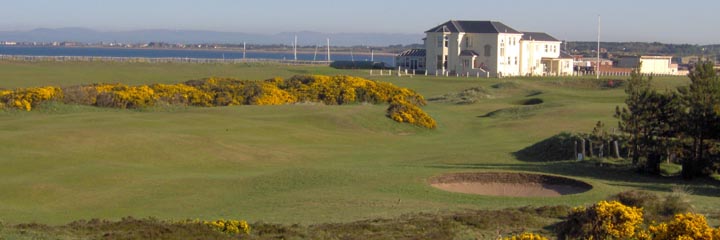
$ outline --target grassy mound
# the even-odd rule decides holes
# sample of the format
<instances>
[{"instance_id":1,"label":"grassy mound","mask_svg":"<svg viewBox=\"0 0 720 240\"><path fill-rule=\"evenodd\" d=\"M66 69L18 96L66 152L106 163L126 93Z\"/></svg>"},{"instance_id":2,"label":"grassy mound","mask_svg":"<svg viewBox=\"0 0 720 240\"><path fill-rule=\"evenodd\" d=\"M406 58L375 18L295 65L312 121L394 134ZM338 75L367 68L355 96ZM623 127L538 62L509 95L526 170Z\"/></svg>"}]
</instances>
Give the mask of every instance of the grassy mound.
<instances>
[{"instance_id":1,"label":"grassy mound","mask_svg":"<svg viewBox=\"0 0 720 240\"><path fill-rule=\"evenodd\" d=\"M578 138L578 136L565 132L559 134L532 145L514 153L517 158L524 161L558 161L575 159L574 153L575 142Z\"/></svg>"},{"instance_id":2,"label":"grassy mound","mask_svg":"<svg viewBox=\"0 0 720 240\"><path fill-rule=\"evenodd\" d=\"M484 99L490 99L494 98L493 93L487 89L483 87L473 87L461 91L457 93L452 93L446 94L441 96L428 99L429 101L434 102L447 102L457 104L472 104Z\"/></svg>"}]
</instances>

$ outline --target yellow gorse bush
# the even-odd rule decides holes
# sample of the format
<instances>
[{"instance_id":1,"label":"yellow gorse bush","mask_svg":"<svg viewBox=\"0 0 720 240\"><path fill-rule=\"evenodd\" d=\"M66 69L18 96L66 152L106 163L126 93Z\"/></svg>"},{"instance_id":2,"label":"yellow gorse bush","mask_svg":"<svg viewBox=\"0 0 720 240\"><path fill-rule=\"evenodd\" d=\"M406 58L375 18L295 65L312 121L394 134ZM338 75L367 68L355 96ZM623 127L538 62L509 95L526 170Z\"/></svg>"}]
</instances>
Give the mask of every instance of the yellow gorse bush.
<instances>
[{"instance_id":1,"label":"yellow gorse bush","mask_svg":"<svg viewBox=\"0 0 720 240\"><path fill-rule=\"evenodd\" d=\"M646 229L642 228L643 217L641 208L627 206L615 201L602 201L590 207L578 207L573 209L567 220L559 224L558 234L560 239L627 239L650 240L720 240L720 228L713 229L707 223L706 218L702 215L694 213L677 214L671 221L666 223L652 224Z\"/></svg>"},{"instance_id":2,"label":"yellow gorse bush","mask_svg":"<svg viewBox=\"0 0 720 240\"><path fill-rule=\"evenodd\" d=\"M210 221L205 221L202 223L218 231L229 234L249 234L251 229L249 224L243 220L227 220L222 219L218 220Z\"/></svg>"},{"instance_id":3,"label":"yellow gorse bush","mask_svg":"<svg viewBox=\"0 0 720 240\"><path fill-rule=\"evenodd\" d=\"M643 213L641 208L626 206L619 202L615 201L607 202L609 201L602 201L595 205L594 211L596 211L598 223L601 224L602 229L607 235L617 239L628 239L634 236L637 231L640 230L641 225L643 222Z\"/></svg>"},{"instance_id":4,"label":"yellow gorse bush","mask_svg":"<svg viewBox=\"0 0 720 240\"><path fill-rule=\"evenodd\" d=\"M671 221L667 223L662 223L655 225L651 225L649 228L649 234L653 240L669 240L684 239L707 240L720 239L720 229L714 229L708 226L705 216L693 213L688 213L682 214L675 215Z\"/></svg>"},{"instance_id":5,"label":"yellow gorse bush","mask_svg":"<svg viewBox=\"0 0 720 240\"><path fill-rule=\"evenodd\" d=\"M119 84L96 84L61 88L51 87L20 89L13 91L0 91L0 108L11 107L28 111L42 102L50 100L61 100L66 103L119 108L141 108L153 106L158 102L178 105L195 106L270 105L290 104L300 102L321 102L328 105L336 105L360 103L389 104L387 116L393 120L427 128L435 128L438 124L420 108L426 104L423 96L409 89L398 87L392 84L349 76L328 76L314 75L312 76L296 76L289 79L275 78L262 81L247 81L224 78L212 78L190 81L178 84L161 84L134 86ZM67 95L63 99L63 90Z\"/></svg>"},{"instance_id":6,"label":"yellow gorse bush","mask_svg":"<svg viewBox=\"0 0 720 240\"><path fill-rule=\"evenodd\" d=\"M546 238L538 234L528 233L522 233L522 234L514 236L503 238L503 240L548 240L548 238Z\"/></svg>"},{"instance_id":7,"label":"yellow gorse bush","mask_svg":"<svg viewBox=\"0 0 720 240\"><path fill-rule=\"evenodd\" d=\"M60 88L54 87L40 87L36 88L30 88L18 89L14 91L9 91L5 90L0 92L0 102L2 102L4 106L7 106L22 110L29 111L34 107L45 101L61 99L62 97L62 92Z\"/></svg>"}]
</instances>

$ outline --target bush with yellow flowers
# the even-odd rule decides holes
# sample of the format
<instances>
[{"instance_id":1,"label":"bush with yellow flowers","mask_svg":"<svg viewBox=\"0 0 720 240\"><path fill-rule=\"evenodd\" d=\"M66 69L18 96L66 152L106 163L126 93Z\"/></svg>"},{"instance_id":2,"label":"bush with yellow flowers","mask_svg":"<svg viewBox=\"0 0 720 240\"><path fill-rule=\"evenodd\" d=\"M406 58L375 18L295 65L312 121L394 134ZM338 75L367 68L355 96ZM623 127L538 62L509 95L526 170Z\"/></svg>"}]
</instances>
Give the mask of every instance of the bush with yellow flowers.
<instances>
[{"instance_id":1,"label":"bush with yellow flowers","mask_svg":"<svg viewBox=\"0 0 720 240\"><path fill-rule=\"evenodd\" d=\"M156 103L157 97L153 89L146 85L138 86L132 86L118 85L111 90L106 92L98 93L96 105L104 107L110 107L126 109L127 108L140 108L152 106Z\"/></svg>"},{"instance_id":2,"label":"bush with yellow flowers","mask_svg":"<svg viewBox=\"0 0 720 240\"><path fill-rule=\"evenodd\" d=\"M32 110L32 108L44 102L45 101L61 99L62 97L62 89L55 87L39 87L37 88L30 88L18 89L14 91L9 91L5 90L0 93L0 102L2 102L5 107L11 107L17 109L28 111Z\"/></svg>"},{"instance_id":3,"label":"bush with yellow flowers","mask_svg":"<svg viewBox=\"0 0 720 240\"><path fill-rule=\"evenodd\" d=\"M155 84L150 86L154 92L158 100L171 104L183 105L187 105L209 107L213 105L213 96L212 94L181 83L182 84L175 84L171 85L165 84Z\"/></svg>"},{"instance_id":4,"label":"bush with yellow flowers","mask_svg":"<svg viewBox=\"0 0 720 240\"><path fill-rule=\"evenodd\" d=\"M566 220L557 225L556 232L560 239L631 239L637 233L641 231L641 225L643 222L643 213L641 208L626 206L616 201L602 201L588 208L582 207L574 208Z\"/></svg>"},{"instance_id":5,"label":"bush with yellow flowers","mask_svg":"<svg viewBox=\"0 0 720 240\"><path fill-rule=\"evenodd\" d=\"M538 234L530 233L521 233L523 234L507 237L503 238L503 240L547 240L549 239Z\"/></svg>"},{"instance_id":6,"label":"bush with yellow flowers","mask_svg":"<svg viewBox=\"0 0 720 240\"><path fill-rule=\"evenodd\" d=\"M229 234L249 234L251 229L249 224L243 220L230 220L218 219L220 220L209 221L205 221L202 223L218 231Z\"/></svg>"},{"instance_id":7,"label":"bush with yellow flowers","mask_svg":"<svg viewBox=\"0 0 720 240\"><path fill-rule=\"evenodd\" d=\"M689 239L700 239L705 240L720 239L720 229L714 229L708 226L706 219L703 215L692 213L686 213L684 214L678 214L669 222L649 226L649 234L652 240L666 240Z\"/></svg>"},{"instance_id":8,"label":"bush with yellow flowers","mask_svg":"<svg viewBox=\"0 0 720 240\"><path fill-rule=\"evenodd\" d=\"M153 106L158 102L164 102L169 104L198 106L265 105L279 105L300 102L321 102L328 105L354 104L364 102L376 104L389 104L387 116L396 121L433 129L438 124L420 108L427 103L421 95L407 88L401 88L391 84L350 76L331 76L311 75L309 76L296 76L289 79L275 78L262 81L249 81L224 78L209 78L201 80L194 80L178 84L161 84L134 86L119 84L97 84L66 87L62 89L54 87L20 89L15 91L0 91L0 108L11 107L30 111L36 105L49 100L60 100L66 103L118 108L141 108Z\"/></svg>"}]
</instances>

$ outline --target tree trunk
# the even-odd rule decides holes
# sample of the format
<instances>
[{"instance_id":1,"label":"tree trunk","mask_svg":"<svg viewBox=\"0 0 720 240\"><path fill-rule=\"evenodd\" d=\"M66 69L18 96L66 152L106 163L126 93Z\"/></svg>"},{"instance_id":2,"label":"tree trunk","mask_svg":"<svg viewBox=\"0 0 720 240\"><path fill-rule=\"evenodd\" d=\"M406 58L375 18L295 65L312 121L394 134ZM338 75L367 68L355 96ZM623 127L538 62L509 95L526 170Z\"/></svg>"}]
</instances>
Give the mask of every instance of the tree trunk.
<instances>
[{"instance_id":1,"label":"tree trunk","mask_svg":"<svg viewBox=\"0 0 720 240\"><path fill-rule=\"evenodd\" d=\"M614 143L615 155L617 159L621 158L620 154L619 145L617 140L615 140Z\"/></svg>"},{"instance_id":2,"label":"tree trunk","mask_svg":"<svg viewBox=\"0 0 720 240\"><path fill-rule=\"evenodd\" d=\"M574 153L573 158L577 160L578 160L578 144L577 140L575 141L574 142Z\"/></svg>"},{"instance_id":3,"label":"tree trunk","mask_svg":"<svg viewBox=\"0 0 720 240\"><path fill-rule=\"evenodd\" d=\"M592 157L594 156L593 142L590 140L588 140L589 150L589 156Z\"/></svg>"},{"instance_id":4,"label":"tree trunk","mask_svg":"<svg viewBox=\"0 0 720 240\"><path fill-rule=\"evenodd\" d=\"M586 155L586 150L585 139L583 138L582 137L580 141L581 143L581 149L582 159L580 160L584 160L584 159Z\"/></svg>"}]
</instances>

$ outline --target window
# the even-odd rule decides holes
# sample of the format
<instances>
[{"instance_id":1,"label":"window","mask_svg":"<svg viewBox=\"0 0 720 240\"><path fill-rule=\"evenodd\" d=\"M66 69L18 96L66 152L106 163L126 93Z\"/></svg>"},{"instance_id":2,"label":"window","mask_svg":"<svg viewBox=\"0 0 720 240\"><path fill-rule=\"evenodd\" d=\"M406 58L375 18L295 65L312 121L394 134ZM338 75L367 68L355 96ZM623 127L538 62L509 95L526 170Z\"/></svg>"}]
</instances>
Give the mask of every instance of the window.
<instances>
[{"instance_id":1,"label":"window","mask_svg":"<svg viewBox=\"0 0 720 240\"><path fill-rule=\"evenodd\" d=\"M444 36L444 45L445 47L449 47L449 38L448 36Z\"/></svg>"},{"instance_id":2,"label":"window","mask_svg":"<svg viewBox=\"0 0 720 240\"><path fill-rule=\"evenodd\" d=\"M437 55L436 64L436 69L442 69L443 67L443 59L442 55Z\"/></svg>"},{"instance_id":3,"label":"window","mask_svg":"<svg viewBox=\"0 0 720 240\"><path fill-rule=\"evenodd\" d=\"M463 62L463 66L464 68L468 68L470 67L470 63L471 61L467 59L464 59Z\"/></svg>"},{"instance_id":4,"label":"window","mask_svg":"<svg viewBox=\"0 0 720 240\"><path fill-rule=\"evenodd\" d=\"M405 67L408 68L410 67L410 57L406 57L405 63Z\"/></svg>"},{"instance_id":5,"label":"window","mask_svg":"<svg viewBox=\"0 0 720 240\"><path fill-rule=\"evenodd\" d=\"M490 57L491 55L491 51L492 47L489 45L485 45L484 48L484 54L486 57Z\"/></svg>"},{"instance_id":6,"label":"window","mask_svg":"<svg viewBox=\"0 0 720 240\"><path fill-rule=\"evenodd\" d=\"M545 51L546 53L549 52L549 45L545 44L547 45L543 45L545 46Z\"/></svg>"},{"instance_id":7,"label":"window","mask_svg":"<svg viewBox=\"0 0 720 240\"><path fill-rule=\"evenodd\" d=\"M505 44L504 40L501 40L500 45L500 56L503 57L505 56Z\"/></svg>"},{"instance_id":8,"label":"window","mask_svg":"<svg viewBox=\"0 0 720 240\"><path fill-rule=\"evenodd\" d=\"M436 43L437 47L442 47L443 45L442 46L443 42L443 38L442 36L438 36L436 40Z\"/></svg>"},{"instance_id":9,"label":"window","mask_svg":"<svg viewBox=\"0 0 720 240\"><path fill-rule=\"evenodd\" d=\"M515 57L514 60L514 64L517 65L518 65L518 57Z\"/></svg>"},{"instance_id":10,"label":"window","mask_svg":"<svg viewBox=\"0 0 720 240\"><path fill-rule=\"evenodd\" d=\"M465 47L467 48L471 48L473 45L471 40L467 35L464 39L466 40L464 40L465 42Z\"/></svg>"},{"instance_id":11,"label":"window","mask_svg":"<svg viewBox=\"0 0 720 240\"><path fill-rule=\"evenodd\" d=\"M511 63L511 57L507 57L507 64L510 65L511 65L512 61Z\"/></svg>"}]
</instances>

